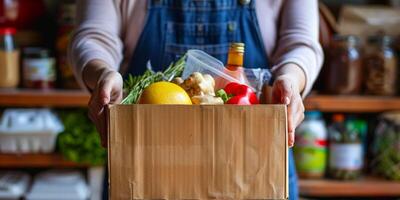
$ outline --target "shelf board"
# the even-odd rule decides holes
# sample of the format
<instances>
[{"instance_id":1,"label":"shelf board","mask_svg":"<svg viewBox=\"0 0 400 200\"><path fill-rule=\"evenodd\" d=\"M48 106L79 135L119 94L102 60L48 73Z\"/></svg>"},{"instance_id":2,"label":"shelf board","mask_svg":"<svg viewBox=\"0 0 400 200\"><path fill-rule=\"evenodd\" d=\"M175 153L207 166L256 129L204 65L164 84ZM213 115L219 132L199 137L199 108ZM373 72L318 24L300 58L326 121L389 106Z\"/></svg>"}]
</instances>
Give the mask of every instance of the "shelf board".
<instances>
[{"instance_id":1,"label":"shelf board","mask_svg":"<svg viewBox=\"0 0 400 200\"><path fill-rule=\"evenodd\" d=\"M88 103L89 99L89 94L83 91L77 90L43 90L21 89L0 89L0 106L13 107L50 107L86 107Z\"/></svg>"},{"instance_id":2,"label":"shelf board","mask_svg":"<svg viewBox=\"0 0 400 200\"><path fill-rule=\"evenodd\" d=\"M355 112L359 113L376 112L381 112L395 110L400 110L400 97L389 97L367 96L343 96L321 95L311 95L307 97L304 103L307 110L319 110L325 112Z\"/></svg>"},{"instance_id":3,"label":"shelf board","mask_svg":"<svg viewBox=\"0 0 400 200\"><path fill-rule=\"evenodd\" d=\"M4 89L0 89L0 106L7 107L86 107L90 97L89 94L83 91L75 90L59 90L61 89L41 91L43 90L19 89L12 89L8 90ZM319 110L325 112L355 112L359 113L366 112L380 112L394 110L400 110L400 97L389 97L367 96L345 96L323 95L317 95L313 94L306 98L305 103L304 103L307 110Z\"/></svg>"},{"instance_id":4,"label":"shelf board","mask_svg":"<svg viewBox=\"0 0 400 200\"><path fill-rule=\"evenodd\" d=\"M80 164L64 159L60 154L54 153L48 154L0 154L0 168L42 168L53 167L58 168L83 167L87 167L90 165Z\"/></svg>"},{"instance_id":5,"label":"shelf board","mask_svg":"<svg viewBox=\"0 0 400 200\"><path fill-rule=\"evenodd\" d=\"M380 179L372 177L366 177L360 180L352 181L324 180L325 179L317 180L300 180L299 183L300 194L303 196L314 197L375 197L379 197L400 196L400 182L395 182L387 180Z\"/></svg>"}]
</instances>

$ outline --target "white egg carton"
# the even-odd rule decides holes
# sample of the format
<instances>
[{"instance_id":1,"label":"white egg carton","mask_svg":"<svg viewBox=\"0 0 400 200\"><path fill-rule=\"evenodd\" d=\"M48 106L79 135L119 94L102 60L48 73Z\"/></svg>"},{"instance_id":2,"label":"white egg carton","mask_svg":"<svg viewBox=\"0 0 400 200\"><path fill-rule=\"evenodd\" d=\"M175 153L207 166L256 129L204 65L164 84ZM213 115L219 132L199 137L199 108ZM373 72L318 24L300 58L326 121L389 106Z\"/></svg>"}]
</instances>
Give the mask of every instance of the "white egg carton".
<instances>
[{"instance_id":1,"label":"white egg carton","mask_svg":"<svg viewBox=\"0 0 400 200\"><path fill-rule=\"evenodd\" d=\"M76 171L62 170L53 170L41 173L36 176L33 184L30 191L26 196L27 200L84 200L88 199L90 195L90 191L88 186L83 176L80 172Z\"/></svg>"},{"instance_id":2,"label":"white egg carton","mask_svg":"<svg viewBox=\"0 0 400 200\"><path fill-rule=\"evenodd\" d=\"M28 189L30 181L30 175L24 172L10 171L3 171L1 172L0 173L0 200L18 200L22 198L26 193Z\"/></svg>"},{"instance_id":3,"label":"white egg carton","mask_svg":"<svg viewBox=\"0 0 400 200\"><path fill-rule=\"evenodd\" d=\"M55 114L48 109L6 109L0 121L0 152L5 153L49 153L54 151L58 133L62 132L64 128L62 124Z\"/></svg>"}]
</instances>

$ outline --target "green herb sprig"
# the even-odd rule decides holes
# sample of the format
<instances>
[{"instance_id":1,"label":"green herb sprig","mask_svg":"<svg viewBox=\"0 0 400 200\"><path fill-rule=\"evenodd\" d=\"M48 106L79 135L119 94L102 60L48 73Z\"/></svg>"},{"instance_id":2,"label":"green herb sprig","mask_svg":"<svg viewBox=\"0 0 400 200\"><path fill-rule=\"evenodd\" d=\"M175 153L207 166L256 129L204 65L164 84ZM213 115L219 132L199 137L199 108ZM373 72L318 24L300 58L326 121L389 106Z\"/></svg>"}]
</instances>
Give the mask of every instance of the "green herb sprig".
<instances>
[{"instance_id":1,"label":"green herb sprig","mask_svg":"<svg viewBox=\"0 0 400 200\"><path fill-rule=\"evenodd\" d=\"M186 56L182 56L177 62L171 63L169 67L163 72L154 72L150 70L146 70L144 74L139 76L135 76L129 75L127 79L124 84L124 91L127 95L121 104L136 104L143 90L151 84L157 82L164 80L169 81L176 77L181 75L184 69Z\"/></svg>"}]
</instances>

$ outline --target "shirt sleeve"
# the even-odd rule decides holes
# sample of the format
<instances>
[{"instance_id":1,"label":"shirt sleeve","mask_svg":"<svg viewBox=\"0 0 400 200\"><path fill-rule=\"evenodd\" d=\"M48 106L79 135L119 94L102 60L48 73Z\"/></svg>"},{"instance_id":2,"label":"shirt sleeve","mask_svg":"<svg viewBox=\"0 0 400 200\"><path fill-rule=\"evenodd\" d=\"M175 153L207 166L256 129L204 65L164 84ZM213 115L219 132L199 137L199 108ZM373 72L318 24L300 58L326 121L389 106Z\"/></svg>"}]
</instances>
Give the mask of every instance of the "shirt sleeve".
<instances>
[{"instance_id":1,"label":"shirt sleeve","mask_svg":"<svg viewBox=\"0 0 400 200\"><path fill-rule=\"evenodd\" d=\"M118 70L123 57L122 54L123 45L120 38L121 18L119 8L119 1L115 0L79 0L77 7L77 27L72 36L68 51L68 57L71 64L77 80L81 86L85 86L82 79L82 72L87 63L95 59L100 59L116 70Z\"/></svg>"},{"instance_id":2,"label":"shirt sleeve","mask_svg":"<svg viewBox=\"0 0 400 200\"><path fill-rule=\"evenodd\" d=\"M293 63L299 66L304 72L306 79L305 89L302 94L303 98L309 93L317 77L322 66L324 56L322 48L319 42L319 17L318 4L317 0L285 0L281 9L281 10L277 45L276 43L276 48L272 56L272 61L274 65L272 68L272 73L287 63Z\"/></svg>"}]
</instances>

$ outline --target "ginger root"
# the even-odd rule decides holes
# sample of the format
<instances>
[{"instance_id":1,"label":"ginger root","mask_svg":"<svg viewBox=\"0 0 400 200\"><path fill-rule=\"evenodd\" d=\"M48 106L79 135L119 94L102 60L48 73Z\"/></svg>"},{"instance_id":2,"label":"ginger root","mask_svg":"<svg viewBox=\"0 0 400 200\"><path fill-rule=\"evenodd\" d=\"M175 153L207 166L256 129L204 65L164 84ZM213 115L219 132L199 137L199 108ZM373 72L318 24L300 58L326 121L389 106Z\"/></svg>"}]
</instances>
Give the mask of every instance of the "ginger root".
<instances>
[{"instance_id":1,"label":"ginger root","mask_svg":"<svg viewBox=\"0 0 400 200\"><path fill-rule=\"evenodd\" d=\"M174 83L180 83L179 85L187 92L190 97L206 95L215 96L214 88L215 86L215 82L213 78L210 75L206 74L202 75L202 74L198 72L194 72L194 73L190 75L187 79L182 82L181 81L182 79L178 77L173 80Z\"/></svg>"},{"instance_id":2,"label":"ginger root","mask_svg":"<svg viewBox=\"0 0 400 200\"><path fill-rule=\"evenodd\" d=\"M209 95L202 95L200 96L193 96L191 99L193 104L198 105L219 105L224 104L224 100L223 102L222 98Z\"/></svg>"}]
</instances>

